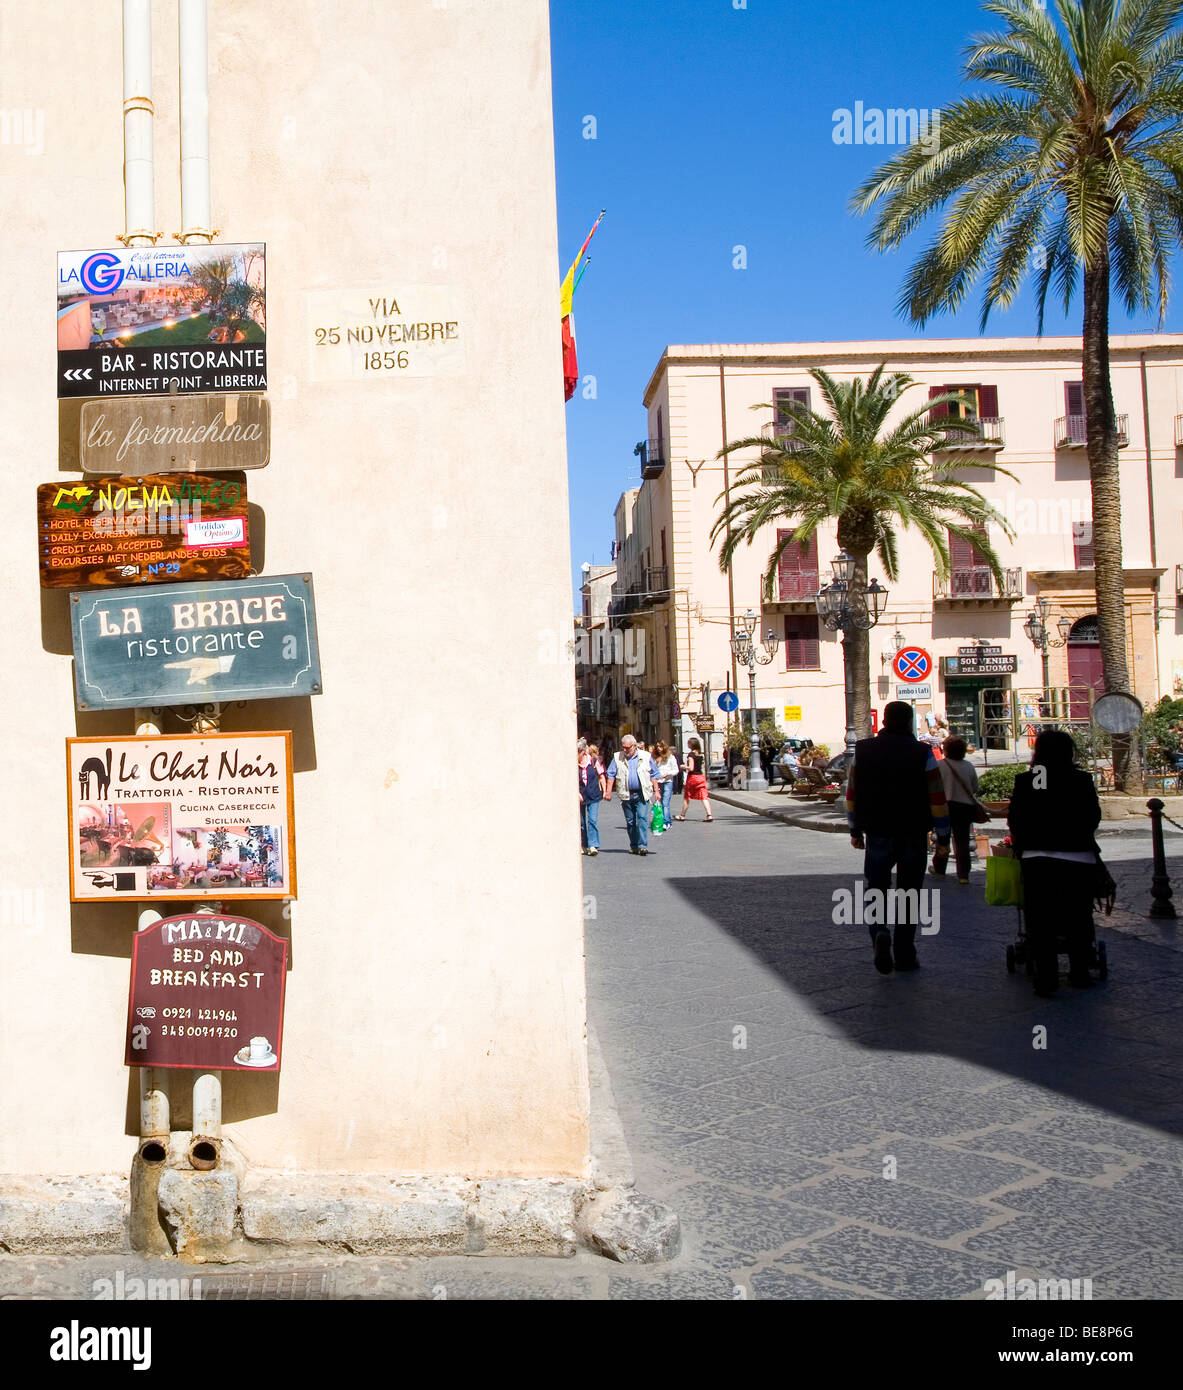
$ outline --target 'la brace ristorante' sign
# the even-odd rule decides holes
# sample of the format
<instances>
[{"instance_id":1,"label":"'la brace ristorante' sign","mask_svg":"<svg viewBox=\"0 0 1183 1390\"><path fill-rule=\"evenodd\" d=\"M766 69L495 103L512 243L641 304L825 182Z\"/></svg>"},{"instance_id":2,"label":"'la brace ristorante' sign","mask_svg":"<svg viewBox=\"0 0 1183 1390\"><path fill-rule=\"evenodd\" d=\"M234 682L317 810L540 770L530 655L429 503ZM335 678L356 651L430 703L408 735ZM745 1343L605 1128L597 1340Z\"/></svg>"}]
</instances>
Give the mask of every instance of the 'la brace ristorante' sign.
<instances>
[{"instance_id":1,"label":"'la brace ristorante' sign","mask_svg":"<svg viewBox=\"0 0 1183 1390\"><path fill-rule=\"evenodd\" d=\"M95 591L71 595L71 614L78 709L107 709L198 704L207 702L312 695L322 689L311 575L285 575L220 582Z\"/></svg>"}]
</instances>

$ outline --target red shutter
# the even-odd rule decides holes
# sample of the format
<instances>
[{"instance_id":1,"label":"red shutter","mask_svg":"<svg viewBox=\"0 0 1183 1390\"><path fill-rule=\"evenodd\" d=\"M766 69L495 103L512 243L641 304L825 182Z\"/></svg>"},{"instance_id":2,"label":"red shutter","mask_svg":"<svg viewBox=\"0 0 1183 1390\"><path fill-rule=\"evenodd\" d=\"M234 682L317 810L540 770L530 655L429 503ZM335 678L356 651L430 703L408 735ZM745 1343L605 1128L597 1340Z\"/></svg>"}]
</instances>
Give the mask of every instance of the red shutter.
<instances>
[{"instance_id":1,"label":"red shutter","mask_svg":"<svg viewBox=\"0 0 1183 1390\"><path fill-rule=\"evenodd\" d=\"M1094 568L1093 526L1091 521L1088 522L1074 522L1072 527L1075 568L1080 569Z\"/></svg>"},{"instance_id":2,"label":"red shutter","mask_svg":"<svg viewBox=\"0 0 1183 1390\"><path fill-rule=\"evenodd\" d=\"M950 413L950 407L948 402L930 408L930 415L934 417L947 417ZM929 389L929 399L931 400L939 396L946 394L949 389L947 386L931 386Z\"/></svg>"},{"instance_id":3,"label":"red shutter","mask_svg":"<svg viewBox=\"0 0 1183 1390\"><path fill-rule=\"evenodd\" d=\"M818 587L818 573L816 537L805 541L789 544L782 553L778 565L779 600L783 602L812 598ZM777 535L778 544L791 533L787 530L778 530Z\"/></svg>"},{"instance_id":4,"label":"red shutter","mask_svg":"<svg viewBox=\"0 0 1183 1390\"><path fill-rule=\"evenodd\" d=\"M996 385L979 385L978 390L979 412L980 417L986 419L994 419L999 418L998 393Z\"/></svg>"},{"instance_id":5,"label":"red shutter","mask_svg":"<svg viewBox=\"0 0 1183 1390\"><path fill-rule=\"evenodd\" d=\"M785 620L785 636L786 670L801 670L818 669L820 665L820 641L817 615L788 615Z\"/></svg>"},{"instance_id":6,"label":"red shutter","mask_svg":"<svg viewBox=\"0 0 1183 1390\"><path fill-rule=\"evenodd\" d=\"M949 544L951 568L955 570L966 570L974 567L976 560L976 548L968 540L950 533L948 538Z\"/></svg>"},{"instance_id":7,"label":"red shutter","mask_svg":"<svg viewBox=\"0 0 1183 1390\"><path fill-rule=\"evenodd\" d=\"M1083 384L1079 382L1070 382L1065 384L1066 414L1070 416L1083 417L1085 413L1083 393Z\"/></svg>"}]
</instances>

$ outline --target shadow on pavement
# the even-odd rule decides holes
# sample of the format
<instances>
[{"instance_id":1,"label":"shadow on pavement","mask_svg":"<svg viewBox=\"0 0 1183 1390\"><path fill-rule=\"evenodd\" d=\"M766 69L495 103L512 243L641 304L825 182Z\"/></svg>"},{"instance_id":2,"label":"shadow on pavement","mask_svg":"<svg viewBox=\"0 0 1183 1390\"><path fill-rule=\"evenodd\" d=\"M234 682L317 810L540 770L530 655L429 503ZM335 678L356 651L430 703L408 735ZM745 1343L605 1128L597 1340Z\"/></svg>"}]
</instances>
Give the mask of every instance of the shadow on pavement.
<instances>
[{"instance_id":1,"label":"shadow on pavement","mask_svg":"<svg viewBox=\"0 0 1183 1390\"><path fill-rule=\"evenodd\" d=\"M1106 941L1110 966L1109 980L1083 992L1062 984L1055 999L1036 999L1026 974L1007 975L1004 950L1016 933L1016 912L985 907L981 875L966 886L928 876L925 887L939 890L939 931L916 938L922 966L918 973L879 976L873 967L867 926L834 924L834 890L856 888L855 876L787 874L776 876L674 877L666 880L692 908L706 915L784 980L803 1006L799 1030L840 1035L868 1050L940 1054L1039 1085L1085 1104L1176 1133L1183 1133L1183 960L1173 924L1149 923L1128 910L1109 927L1098 917L1099 939ZM1140 899L1152 873L1149 861L1125 861L1117 875L1124 904ZM1038 1028L1047 1028L1046 1047L1037 1047Z\"/></svg>"}]
</instances>

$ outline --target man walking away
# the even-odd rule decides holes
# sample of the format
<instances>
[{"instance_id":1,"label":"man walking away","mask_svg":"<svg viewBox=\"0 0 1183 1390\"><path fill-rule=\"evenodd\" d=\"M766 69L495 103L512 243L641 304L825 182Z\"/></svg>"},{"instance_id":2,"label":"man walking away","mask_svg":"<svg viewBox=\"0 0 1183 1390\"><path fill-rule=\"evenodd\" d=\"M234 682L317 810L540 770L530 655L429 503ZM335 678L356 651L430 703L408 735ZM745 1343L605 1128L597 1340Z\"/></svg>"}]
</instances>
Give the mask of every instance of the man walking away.
<instances>
[{"instance_id":1,"label":"man walking away","mask_svg":"<svg viewBox=\"0 0 1183 1390\"><path fill-rule=\"evenodd\" d=\"M638 746L635 737L626 734L621 740L621 751L616 754L610 769L610 779L621 802L628 834L631 853L646 856L649 822L649 805L653 800L656 769L648 752Z\"/></svg>"},{"instance_id":2,"label":"man walking away","mask_svg":"<svg viewBox=\"0 0 1183 1390\"><path fill-rule=\"evenodd\" d=\"M940 769L931 748L917 740L913 731L913 709L907 703L896 701L885 706L882 731L875 737L858 741L848 781L846 799L852 847L865 850L864 873L868 889L878 891L880 904L887 906L894 866L898 890L917 890L913 899L902 899L904 920L895 922L894 951L890 933L885 928L886 910L878 914L880 921L870 925L875 967L883 974L918 968L915 946L916 917L926 869L928 832L935 829L938 845L947 850L950 839L950 821Z\"/></svg>"}]
</instances>

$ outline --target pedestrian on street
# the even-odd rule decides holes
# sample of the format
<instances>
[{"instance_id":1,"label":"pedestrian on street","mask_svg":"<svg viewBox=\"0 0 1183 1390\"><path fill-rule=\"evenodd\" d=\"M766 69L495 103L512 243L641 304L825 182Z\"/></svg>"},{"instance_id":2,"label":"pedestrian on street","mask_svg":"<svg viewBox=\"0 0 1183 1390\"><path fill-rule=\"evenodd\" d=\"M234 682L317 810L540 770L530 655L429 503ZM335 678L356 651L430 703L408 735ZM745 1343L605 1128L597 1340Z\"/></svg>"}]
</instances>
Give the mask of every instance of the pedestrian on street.
<instances>
[{"instance_id":1,"label":"pedestrian on street","mask_svg":"<svg viewBox=\"0 0 1183 1390\"><path fill-rule=\"evenodd\" d=\"M578 764L582 853L593 857L599 854L598 816L605 789L605 780L592 746L584 739L580 739L578 746Z\"/></svg>"},{"instance_id":2,"label":"pedestrian on street","mask_svg":"<svg viewBox=\"0 0 1183 1390\"><path fill-rule=\"evenodd\" d=\"M696 737L691 737L688 742L685 763L686 780L683 795L683 804L681 814L674 819L685 822L689 803L695 800L703 802L706 813L706 822L710 823L713 819L710 803L705 759L700 740Z\"/></svg>"},{"instance_id":3,"label":"pedestrian on street","mask_svg":"<svg viewBox=\"0 0 1183 1390\"><path fill-rule=\"evenodd\" d=\"M978 775L975 767L966 760L967 744L964 738L954 735L946 738L943 749L945 757L940 766L941 775L949 810L951 833L958 883L965 884L969 882L970 866L970 838L974 817L978 787Z\"/></svg>"},{"instance_id":4,"label":"pedestrian on street","mask_svg":"<svg viewBox=\"0 0 1183 1390\"><path fill-rule=\"evenodd\" d=\"M1034 967L1035 994L1049 998L1058 987L1057 933L1066 938L1070 984L1085 989L1093 984L1089 971L1094 931L1092 913L1098 855L1095 834L1102 815L1093 778L1074 763L1075 745L1067 731L1050 729L1038 734L1032 755L1031 770L1016 777L1007 817L1014 851L1021 861L1025 928Z\"/></svg>"},{"instance_id":5,"label":"pedestrian on street","mask_svg":"<svg viewBox=\"0 0 1183 1390\"><path fill-rule=\"evenodd\" d=\"M913 708L907 703L893 700L884 708L883 727L878 736L858 741L847 783L846 802L852 847L865 850L864 873L868 888L883 895L879 900L886 904L894 866L898 890L917 890L914 900L904 900L904 920L894 923L894 941L882 921L869 925L876 969L882 974L919 968L915 947L916 911L925 876L929 830L935 830L938 846L947 849L951 837L948 810L940 769L931 748L917 739L913 731Z\"/></svg>"},{"instance_id":6,"label":"pedestrian on street","mask_svg":"<svg viewBox=\"0 0 1183 1390\"><path fill-rule=\"evenodd\" d=\"M649 807L655 793L655 767L649 753L638 745L636 740L630 733L622 737L620 750L613 759L610 779L622 804L631 853L644 856L648 853L647 844L649 821Z\"/></svg>"},{"instance_id":7,"label":"pedestrian on street","mask_svg":"<svg viewBox=\"0 0 1183 1390\"><path fill-rule=\"evenodd\" d=\"M660 833L667 833L671 819L671 806L674 783L680 769L677 757L665 741L659 741L655 746L654 757L658 774L658 784L665 828Z\"/></svg>"}]
</instances>

